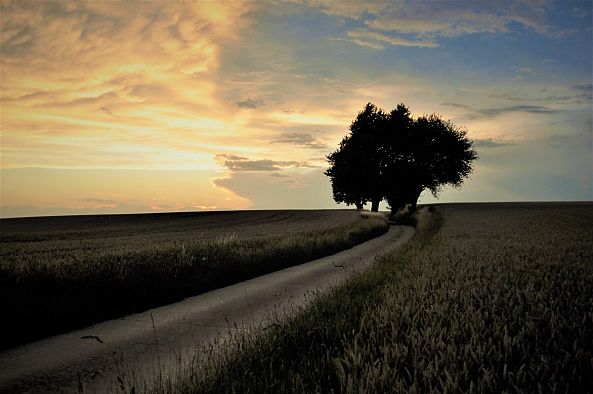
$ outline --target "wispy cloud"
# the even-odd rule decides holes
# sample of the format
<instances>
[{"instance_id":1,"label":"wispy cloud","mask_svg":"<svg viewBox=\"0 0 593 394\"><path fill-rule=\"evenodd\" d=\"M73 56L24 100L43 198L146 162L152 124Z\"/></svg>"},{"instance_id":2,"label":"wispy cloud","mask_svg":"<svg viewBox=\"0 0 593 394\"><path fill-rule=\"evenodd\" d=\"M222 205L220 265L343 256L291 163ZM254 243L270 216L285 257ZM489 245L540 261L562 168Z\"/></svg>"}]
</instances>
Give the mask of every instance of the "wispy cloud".
<instances>
[{"instance_id":1,"label":"wispy cloud","mask_svg":"<svg viewBox=\"0 0 593 394\"><path fill-rule=\"evenodd\" d=\"M247 99L239 101L236 102L237 107L242 108L254 109L263 105L264 105L263 101L251 99L252 98L247 98Z\"/></svg>"},{"instance_id":2,"label":"wispy cloud","mask_svg":"<svg viewBox=\"0 0 593 394\"><path fill-rule=\"evenodd\" d=\"M335 16L351 18L359 18L364 15L376 15L390 8L396 2L388 1L346 1L324 0L294 0L297 2L313 7L321 9L326 14Z\"/></svg>"},{"instance_id":3,"label":"wispy cloud","mask_svg":"<svg viewBox=\"0 0 593 394\"><path fill-rule=\"evenodd\" d=\"M497 139L488 138L484 139L474 139L473 142L474 146L478 148L497 148L511 145L515 145L515 143L510 141L501 140Z\"/></svg>"},{"instance_id":4,"label":"wispy cloud","mask_svg":"<svg viewBox=\"0 0 593 394\"><path fill-rule=\"evenodd\" d=\"M559 112L559 110L553 109L547 107L534 105L517 105L515 106L511 106L495 108L484 108L475 110L474 112L470 114L470 118L489 118L498 116L506 113L517 112L536 114L553 114Z\"/></svg>"},{"instance_id":5,"label":"wispy cloud","mask_svg":"<svg viewBox=\"0 0 593 394\"><path fill-rule=\"evenodd\" d=\"M267 159L254 160L241 156L229 154L218 154L215 158L219 164L234 172L252 171L259 172L276 172L286 168L310 168L315 167L308 163L303 161L282 161Z\"/></svg>"},{"instance_id":6,"label":"wispy cloud","mask_svg":"<svg viewBox=\"0 0 593 394\"><path fill-rule=\"evenodd\" d=\"M590 84L574 85L573 84L572 89L576 94L577 99L582 101L583 102L589 102L593 101L593 84L589 83Z\"/></svg>"},{"instance_id":7,"label":"wispy cloud","mask_svg":"<svg viewBox=\"0 0 593 394\"><path fill-rule=\"evenodd\" d=\"M111 115L109 116L117 117L109 108L105 107L100 107L100 110L106 114Z\"/></svg>"},{"instance_id":8,"label":"wispy cloud","mask_svg":"<svg viewBox=\"0 0 593 394\"><path fill-rule=\"evenodd\" d=\"M503 33L510 32L510 23L517 23L544 35L554 35L558 33L550 27L546 20L546 12L550 5L543 3L536 5L525 2L514 2L506 4L502 9L499 4L482 2L473 4L462 2L455 3L445 2L406 2L405 6L397 5L369 20L366 25L374 29L397 32L405 34L412 34L422 37L457 37L462 35L478 33Z\"/></svg>"},{"instance_id":9,"label":"wispy cloud","mask_svg":"<svg viewBox=\"0 0 593 394\"><path fill-rule=\"evenodd\" d=\"M179 156L188 156L191 151L201 150L192 160L194 166L204 151L203 144L221 143L226 138L224 134L212 135L212 130L233 130L236 126L234 117L222 117L221 113L229 113L227 104L217 98L214 77L219 66L222 41L235 39L237 33L247 22L241 16L252 6L247 3L214 3L210 2L165 4L157 2L85 2L79 3L2 1L1 5L2 19L2 44L0 94L2 105L3 166L37 166L70 167L74 161L80 166L105 168L114 166L114 152L125 152L133 167L169 167L154 158L164 159L179 148ZM44 151L44 156L30 154L33 145ZM168 137L164 139L163 130L167 130Z\"/></svg>"},{"instance_id":10,"label":"wispy cloud","mask_svg":"<svg viewBox=\"0 0 593 394\"><path fill-rule=\"evenodd\" d=\"M578 85L563 86L550 89L548 88L541 88L538 93L529 96L515 90L499 93L492 93L487 96L508 101L527 103L534 102L542 103L577 104L586 104L591 102L593 93L592 84L576 84Z\"/></svg>"},{"instance_id":11,"label":"wispy cloud","mask_svg":"<svg viewBox=\"0 0 593 394\"><path fill-rule=\"evenodd\" d=\"M590 8L588 9L580 7L574 7L572 11L573 11L573 15L577 17L578 18L583 18L591 14L591 10Z\"/></svg>"},{"instance_id":12,"label":"wispy cloud","mask_svg":"<svg viewBox=\"0 0 593 394\"><path fill-rule=\"evenodd\" d=\"M500 7L499 3L437 2L400 1L392 2L359 2L313 1L305 2L310 6L319 8L327 14L356 19L364 18L365 28L355 28L347 33L348 40L360 45L375 49L383 49L385 45L435 48L439 46L437 38L459 37L464 35L480 33L500 34L511 32L511 24L518 24L526 28L546 36L559 37L568 34L571 30L553 29L545 18L551 6L546 0L536 4L528 1L516 1L505 3L505 7Z\"/></svg>"},{"instance_id":13,"label":"wispy cloud","mask_svg":"<svg viewBox=\"0 0 593 394\"><path fill-rule=\"evenodd\" d=\"M386 45L394 46L417 47L435 48L439 45L432 40L422 39L408 39L376 32L360 28L358 28L346 33L350 40L360 45L367 46L377 49L382 49Z\"/></svg>"},{"instance_id":14,"label":"wispy cloud","mask_svg":"<svg viewBox=\"0 0 593 394\"><path fill-rule=\"evenodd\" d=\"M459 103L451 102L442 102L441 105L450 107L466 109L469 109L473 108L471 106Z\"/></svg>"},{"instance_id":15,"label":"wispy cloud","mask_svg":"<svg viewBox=\"0 0 593 394\"><path fill-rule=\"evenodd\" d=\"M120 202L119 201L114 199L96 198L92 197L90 198L82 198L81 201L107 205L116 205Z\"/></svg>"},{"instance_id":16,"label":"wispy cloud","mask_svg":"<svg viewBox=\"0 0 593 394\"><path fill-rule=\"evenodd\" d=\"M559 112L562 110L536 105L518 105L498 107L494 107L476 108L465 104L450 102L444 102L440 105L468 110L467 116L469 119L492 118L509 113L547 114L554 114Z\"/></svg>"},{"instance_id":17,"label":"wispy cloud","mask_svg":"<svg viewBox=\"0 0 593 394\"><path fill-rule=\"evenodd\" d=\"M319 141L314 137L310 134L306 133L285 133L272 140L271 142L276 143L281 143L290 144L313 149L327 149L328 145Z\"/></svg>"}]
</instances>

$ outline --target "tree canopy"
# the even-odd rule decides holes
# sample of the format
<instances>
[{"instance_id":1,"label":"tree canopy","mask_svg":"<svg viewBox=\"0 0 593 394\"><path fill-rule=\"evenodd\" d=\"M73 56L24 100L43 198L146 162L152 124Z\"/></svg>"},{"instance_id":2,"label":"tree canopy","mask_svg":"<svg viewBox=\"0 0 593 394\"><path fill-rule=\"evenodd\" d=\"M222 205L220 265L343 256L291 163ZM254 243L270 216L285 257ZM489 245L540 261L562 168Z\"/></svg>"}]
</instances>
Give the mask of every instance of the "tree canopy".
<instances>
[{"instance_id":1,"label":"tree canopy","mask_svg":"<svg viewBox=\"0 0 593 394\"><path fill-rule=\"evenodd\" d=\"M445 185L459 187L472 171L472 163L477 157L473 144L467 137L465 130L435 114L422 116L414 119L409 110L403 103L399 105L388 114L371 103L369 102L350 125L350 133L343 138L337 150L326 157L330 166L324 173L330 177L335 202L353 204L360 208L368 202L372 203L372 211L378 211L380 201L386 199L393 210L409 205L415 210L418 198L424 190L429 190L436 197Z\"/></svg>"},{"instance_id":2,"label":"tree canopy","mask_svg":"<svg viewBox=\"0 0 593 394\"><path fill-rule=\"evenodd\" d=\"M359 209L369 201L378 204L383 198L383 192L381 184L381 164L376 153L381 147L381 133L384 126L385 113L369 102L353 122L350 127L350 134L343 138L338 149L328 156L328 161L333 164L325 173L331 180L334 199L337 203L343 202L348 205L355 204Z\"/></svg>"}]
</instances>

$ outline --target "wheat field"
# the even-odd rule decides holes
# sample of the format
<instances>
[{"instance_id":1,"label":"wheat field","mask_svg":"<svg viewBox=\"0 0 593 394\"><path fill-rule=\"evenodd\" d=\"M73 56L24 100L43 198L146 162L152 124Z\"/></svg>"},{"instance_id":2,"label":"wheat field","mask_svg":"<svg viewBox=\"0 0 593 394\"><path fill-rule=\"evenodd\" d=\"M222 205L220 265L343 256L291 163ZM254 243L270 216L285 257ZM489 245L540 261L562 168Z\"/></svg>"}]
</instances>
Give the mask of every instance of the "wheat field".
<instances>
[{"instance_id":1,"label":"wheat field","mask_svg":"<svg viewBox=\"0 0 593 394\"><path fill-rule=\"evenodd\" d=\"M340 251L387 231L388 225L382 215L362 214L354 210L318 210L314 211L255 211L85 216L9 219L0 220L0 303L4 322L1 327L0 349L97 322L177 301L183 298Z\"/></svg>"},{"instance_id":2,"label":"wheat field","mask_svg":"<svg viewBox=\"0 0 593 394\"><path fill-rule=\"evenodd\" d=\"M407 393L443 392L476 393L587 393L593 390L593 246L593 203L506 203L502 204L450 204L420 211L416 236L398 252L379 261L374 268L333 291L288 322L280 322L257 335L243 338L228 352L195 371L182 373L178 379L158 386L156 392L329 392L352 393L386 392Z\"/></svg>"}]
</instances>

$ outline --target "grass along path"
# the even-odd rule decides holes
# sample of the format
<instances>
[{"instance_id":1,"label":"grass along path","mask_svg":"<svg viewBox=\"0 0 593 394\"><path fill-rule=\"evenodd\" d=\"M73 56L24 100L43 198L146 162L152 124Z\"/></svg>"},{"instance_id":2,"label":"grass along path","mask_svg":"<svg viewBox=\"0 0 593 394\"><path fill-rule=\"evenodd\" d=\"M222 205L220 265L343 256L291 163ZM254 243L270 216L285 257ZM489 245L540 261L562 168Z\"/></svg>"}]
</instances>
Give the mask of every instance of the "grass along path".
<instances>
[{"instance_id":1,"label":"grass along path","mask_svg":"<svg viewBox=\"0 0 593 394\"><path fill-rule=\"evenodd\" d=\"M0 348L7 348L22 343L179 300L183 298L337 252L386 232L389 227L381 215L360 214L355 211L271 211L267 212L241 212L217 215L124 215L112 217L45 218L2 221L2 251L0 255L0 306L3 312L3 321Z\"/></svg>"},{"instance_id":2,"label":"grass along path","mask_svg":"<svg viewBox=\"0 0 593 394\"><path fill-rule=\"evenodd\" d=\"M382 260L375 267L321 298L307 310L288 322L270 327L258 336L247 336L236 342L233 349L198 369L181 371L178 379L158 381L156 392L432 392L558 392L587 393L593 386L593 230L593 204L534 204L476 204L439 206L436 213L422 212L416 236L397 253Z\"/></svg>"}]
</instances>

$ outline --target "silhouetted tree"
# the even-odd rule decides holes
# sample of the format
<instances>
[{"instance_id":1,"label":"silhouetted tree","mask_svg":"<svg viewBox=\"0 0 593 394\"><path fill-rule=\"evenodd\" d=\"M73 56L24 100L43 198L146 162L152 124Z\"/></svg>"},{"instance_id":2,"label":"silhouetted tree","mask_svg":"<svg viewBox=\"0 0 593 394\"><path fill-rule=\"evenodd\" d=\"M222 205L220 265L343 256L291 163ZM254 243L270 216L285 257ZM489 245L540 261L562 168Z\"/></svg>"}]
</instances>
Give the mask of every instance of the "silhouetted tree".
<instances>
[{"instance_id":1,"label":"silhouetted tree","mask_svg":"<svg viewBox=\"0 0 593 394\"><path fill-rule=\"evenodd\" d=\"M407 171L408 187L408 201L411 205L411 210L415 212L417 202L420 195L424 190L429 190L436 198L444 186L460 187L464 180L472 173L472 162L478 157L476 152L473 148L473 143L467 137L466 131L447 120L443 120L440 116L433 114L417 118L411 125L410 130L406 136L409 140L406 144L406 150L409 150L409 163L403 167ZM397 166L398 162L392 162L392 165Z\"/></svg>"},{"instance_id":2,"label":"silhouetted tree","mask_svg":"<svg viewBox=\"0 0 593 394\"><path fill-rule=\"evenodd\" d=\"M378 211L380 201L384 198L381 174L381 161L377 153L381 147L381 137L387 117L385 113L369 102L353 122L350 127L350 134L343 138L338 149L327 157L331 167L324 172L331 180L334 199L338 203L343 202L348 205L352 204L356 205L358 209L362 209L363 205L370 201L372 205L371 210Z\"/></svg>"},{"instance_id":3,"label":"silhouetted tree","mask_svg":"<svg viewBox=\"0 0 593 394\"><path fill-rule=\"evenodd\" d=\"M360 210L369 200L366 191L367 184L364 181L364 175L359 164L364 161L364 155L360 147L355 144L351 143L349 135L341 141L339 149L327 157L332 164L332 167L325 171L326 175L330 176L334 200L339 203L343 202L349 205L353 204Z\"/></svg>"},{"instance_id":4,"label":"silhouetted tree","mask_svg":"<svg viewBox=\"0 0 593 394\"><path fill-rule=\"evenodd\" d=\"M386 198L393 211L410 204L410 211L415 211L419 196L425 190L430 190L436 197L445 185L459 187L472 171L472 163L477 157L471 141L467 138L465 130L434 114L413 119L408 108L401 103L388 115L369 102L350 126L350 134L343 138L338 149L327 157L331 167L324 173L330 177L335 201L355 205L360 209L368 200L372 202L372 210L377 211L381 200Z\"/></svg>"},{"instance_id":5,"label":"silhouetted tree","mask_svg":"<svg viewBox=\"0 0 593 394\"><path fill-rule=\"evenodd\" d=\"M390 112L385 125L385 130L383 136L383 145L380 154L383 162L382 177L384 189L384 196L387 200L389 205L394 212L402 208L412 200L411 190L414 185L410 169L413 162L413 150L411 136L413 121L409 109L403 104L399 104L395 109Z\"/></svg>"}]
</instances>

